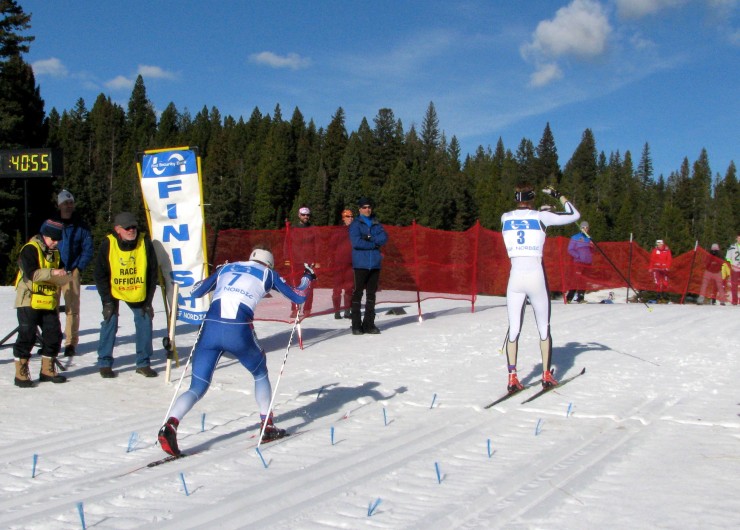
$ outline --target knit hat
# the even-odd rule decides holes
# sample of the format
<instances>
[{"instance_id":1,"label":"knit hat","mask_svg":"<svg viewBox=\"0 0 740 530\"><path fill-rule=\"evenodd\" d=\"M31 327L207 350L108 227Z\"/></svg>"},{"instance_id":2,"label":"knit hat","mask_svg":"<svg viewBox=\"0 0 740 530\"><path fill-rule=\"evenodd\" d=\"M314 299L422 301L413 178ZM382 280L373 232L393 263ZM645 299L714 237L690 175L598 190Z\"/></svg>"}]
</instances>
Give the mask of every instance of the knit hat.
<instances>
[{"instance_id":1,"label":"knit hat","mask_svg":"<svg viewBox=\"0 0 740 530\"><path fill-rule=\"evenodd\" d=\"M43 222L40 231L41 235L48 237L54 241L58 241L62 240L63 234L63 225L59 222L50 219Z\"/></svg>"},{"instance_id":2,"label":"knit hat","mask_svg":"<svg viewBox=\"0 0 740 530\"><path fill-rule=\"evenodd\" d=\"M711 250L715 250L719 251L720 249L720 247L718 243L713 243L711 246Z\"/></svg>"},{"instance_id":3,"label":"knit hat","mask_svg":"<svg viewBox=\"0 0 740 530\"><path fill-rule=\"evenodd\" d=\"M310 208L303 206L305 207L301 207L298 211L299 215L310 215L311 213L311 212Z\"/></svg>"},{"instance_id":4,"label":"knit hat","mask_svg":"<svg viewBox=\"0 0 740 530\"><path fill-rule=\"evenodd\" d=\"M128 212L121 212L115 216L114 221L114 226L120 226L126 228L133 226L138 227L138 223L136 217L132 213Z\"/></svg>"},{"instance_id":5,"label":"knit hat","mask_svg":"<svg viewBox=\"0 0 740 530\"><path fill-rule=\"evenodd\" d=\"M590 227L589 223L586 221L582 221L580 224L580 228L583 229L589 229Z\"/></svg>"},{"instance_id":6,"label":"knit hat","mask_svg":"<svg viewBox=\"0 0 740 530\"><path fill-rule=\"evenodd\" d=\"M368 205L372 207L373 205L373 201L369 198L365 196L363 196L358 199L357 203L358 207L362 207Z\"/></svg>"},{"instance_id":7,"label":"knit hat","mask_svg":"<svg viewBox=\"0 0 740 530\"><path fill-rule=\"evenodd\" d=\"M657 245L655 246L659 246L664 244L664 241L662 239L658 239L655 244Z\"/></svg>"},{"instance_id":8,"label":"knit hat","mask_svg":"<svg viewBox=\"0 0 740 530\"><path fill-rule=\"evenodd\" d=\"M57 198L58 206L67 201L71 201L74 202L74 196L68 190L64 189L58 194Z\"/></svg>"}]
</instances>

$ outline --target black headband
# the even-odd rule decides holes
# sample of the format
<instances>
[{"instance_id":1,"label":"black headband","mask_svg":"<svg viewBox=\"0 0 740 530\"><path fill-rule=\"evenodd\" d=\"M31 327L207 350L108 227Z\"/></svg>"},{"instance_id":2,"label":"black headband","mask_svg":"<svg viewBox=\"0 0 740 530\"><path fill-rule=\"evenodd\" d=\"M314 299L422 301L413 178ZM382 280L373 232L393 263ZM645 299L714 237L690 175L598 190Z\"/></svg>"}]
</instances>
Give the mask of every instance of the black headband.
<instances>
[{"instance_id":1,"label":"black headband","mask_svg":"<svg viewBox=\"0 0 740 530\"><path fill-rule=\"evenodd\" d=\"M529 190L525 191L515 191L515 200L518 202L527 202L531 201L535 199L535 194L534 190Z\"/></svg>"}]
</instances>

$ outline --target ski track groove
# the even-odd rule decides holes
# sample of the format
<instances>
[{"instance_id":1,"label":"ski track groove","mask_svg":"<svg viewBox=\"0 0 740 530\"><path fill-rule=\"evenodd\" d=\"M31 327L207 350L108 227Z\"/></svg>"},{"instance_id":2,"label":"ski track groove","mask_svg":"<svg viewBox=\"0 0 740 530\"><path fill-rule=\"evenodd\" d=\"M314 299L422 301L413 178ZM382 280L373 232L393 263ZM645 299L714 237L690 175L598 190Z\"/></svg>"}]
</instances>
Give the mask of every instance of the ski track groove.
<instances>
[{"instance_id":1,"label":"ski track groove","mask_svg":"<svg viewBox=\"0 0 740 530\"><path fill-rule=\"evenodd\" d=\"M68 464L58 463L51 469L52 456L61 456L67 459L79 457L78 453L70 453L69 447L80 447L85 459L97 458L104 462L110 459L110 452L102 449L90 454L93 442L110 442L99 445L105 448L117 447L123 439L129 439L131 423L127 423L126 429L119 430L118 423L116 433L111 433L109 425L100 425L92 441L85 431L65 431L45 440L41 446L33 446L48 470L38 472L32 484L28 483L26 488L0 492L0 525L21 524L37 516L52 517L76 504L82 497L89 503L105 500L119 492L143 485L155 478L172 472L172 463L154 468L145 468L129 474L138 465L142 465L166 455L157 448L156 452L146 451L155 447L153 434L151 442L138 442L144 445L131 452L131 460L117 467L105 467L95 472L64 479L64 493L60 494L59 479L53 478L46 482L42 475L50 475L60 468L71 469ZM221 458L224 452L235 452L244 451L245 439L237 435L233 441L217 443L213 449L209 448L203 454L213 453L206 462ZM2 456L12 455L13 460L6 459L5 468L27 469L30 477L29 449L24 449L10 450ZM247 416L240 416L232 420L213 426L207 431L210 437L200 443L207 444L220 436L229 435L221 429L235 422L241 421ZM180 461L177 469L181 471L202 465L199 458L188 458ZM162 420L151 414L146 420L154 433ZM247 428L245 434L251 436L256 433L256 425ZM286 403L305 401L310 403L310 399L289 398ZM247 438L247 447L254 449L257 441ZM202 433L195 431L181 438L185 440ZM135 427L141 429L143 420L139 416ZM16 441L22 446L30 441ZM97 434L105 428L109 430ZM89 491L97 492L90 496ZM131 422L137 421L134 417Z\"/></svg>"},{"instance_id":2,"label":"ski track groove","mask_svg":"<svg viewBox=\"0 0 740 530\"><path fill-rule=\"evenodd\" d=\"M523 472L512 476L510 481L502 488L498 486L492 503L492 494L488 492L474 498L461 500L462 506L453 512L434 513L415 523L414 528L479 528L483 525L488 528L530 528L549 525L537 515L527 520L528 514L539 510L556 495L556 502L562 502L562 497L570 495L566 488L584 473L596 466L605 465L605 461L619 449L637 436L642 434L659 420L662 413L676 404L676 399L670 401L650 399L640 403L624 416L625 421L633 419L635 415L645 416L648 411L649 422L630 421L628 430L621 434L616 427L604 430L599 426L594 426L595 432L585 441L557 454L546 451L535 461L528 463Z\"/></svg>"},{"instance_id":3,"label":"ski track groove","mask_svg":"<svg viewBox=\"0 0 740 530\"><path fill-rule=\"evenodd\" d=\"M328 466L325 459L321 459L293 474L294 478L281 476L274 486L266 489L262 483L237 491L220 500L217 506L205 508L201 506L179 514L178 521L160 525L161 528L198 528L204 525L218 524L220 528L232 528L233 514L243 509L243 499L248 496L259 508L252 506L235 528L260 528L276 524L284 519L294 519L306 508L313 507L322 500L334 496L371 477L384 474L397 467L407 459L422 452L426 452L478 428L478 424L465 432L451 431L448 424L431 422L429 429L408 431L388 442L371 445L358 456L358 452L352 452L331 460ZM293 500L286 508L279 500L287 497Z\"/></svg>"},{"instance_id":4,"label":"ski track groove","mask_svg":"<svg viewBox=\"0 0 740 530\"><path fill-rule=\"evenodd\" d=\"M57 478L43 484L37 477L34 484L25 490L10 493L6 490L0 503L0 525L7 528L14 524L21 528L38 519L50 519L72 509L81 498L89 505L99 502L105 502L135 488L149 487L159 479L175 473L199 469L221 461L225 455L251 454L258 442L252 436L257 434L257 424L247 429L243 436L234 436L234 440L222 442L184 459L152 468L134 469L138 465L143 465L167 455L158 449L155 453L142 451L135 460L114 468L108 468L64 481L63 493L59 494L60 482ZM295 429L297 434L305 434L342 420L363 416L356 411L365 406L361 405L341 412L339 418L327 417L319 418L309 423L309 427L301 429L302 423L287 429ZM210 438L196 441L209 446L213 439L229 434L209 430ZM182 441L197 435L201 432L193 432L182 438ZM288 438L273 444L273 448L292 439ZM57 442L64 445L66 438L59 436ZM301 402L299 398L290 398L287 402ZM219 427L238 421L241 417L225 423ZM120 440L120 433L115 433L115 439ZM51 474L62 465L47 473Z\"/></svg>"}]
</instances>

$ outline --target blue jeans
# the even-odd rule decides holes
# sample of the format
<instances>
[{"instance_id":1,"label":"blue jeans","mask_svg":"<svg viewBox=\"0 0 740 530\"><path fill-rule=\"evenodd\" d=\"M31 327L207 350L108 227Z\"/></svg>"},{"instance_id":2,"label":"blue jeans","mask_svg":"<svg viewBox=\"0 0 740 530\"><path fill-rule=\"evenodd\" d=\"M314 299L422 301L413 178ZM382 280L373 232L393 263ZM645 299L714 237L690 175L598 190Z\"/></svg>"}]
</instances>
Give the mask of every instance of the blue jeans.
<instances>
[{"instance_id":1,"label":"blue jeans","mask_svg":"<svg viewBox=\"0 0 740 530\"><path fill-rule=\"evenodd\" d=\"M131 308L134 316L134 320L136 335L136 368L140 368L150 366L150 359L153 354L153 348L152 344L153 332L152 320L149 315L142 312L141 308ZM100 368L113 366L113 351L118 325L118 314L113 314L108 321L102 321L98 349L98 365Z\"/></svg>"}]
</instances>

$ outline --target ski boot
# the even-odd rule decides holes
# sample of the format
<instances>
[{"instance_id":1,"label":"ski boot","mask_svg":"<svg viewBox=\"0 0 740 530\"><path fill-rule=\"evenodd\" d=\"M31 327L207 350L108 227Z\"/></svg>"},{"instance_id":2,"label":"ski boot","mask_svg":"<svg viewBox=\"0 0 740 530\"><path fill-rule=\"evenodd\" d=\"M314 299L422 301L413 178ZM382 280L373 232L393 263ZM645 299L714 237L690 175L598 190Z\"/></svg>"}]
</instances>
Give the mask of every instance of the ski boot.
<instances>
[{"instance_id":1,"label":"ski boot","mask_svg":"<svg viewBox=\"0 0 740 530\"><path fill-rule=\"evenodd\" d=\"M507 389L509 393L516 392L523 389L523 385L519 382L518 377L516 372L510 372L509 375Z\"/></svg>"},{"instance_id":2,"label":"ski boot","mask_svg":"<svg viewBox=\"0 0 740 530\"><path fill-rule=\"evenodd\" d=\"M550 371L544 371L541 382L543 389L551 388L552 387L557 386L558 382L555 380Z\"/></svg>"},{"instance_id":3,"label":"ski boot","mask_svg":"<svg viewBox=\"0 0 740 530\"><path fill-rule=\"evenodd\" d=\"M158 440L162 449L167 453L173 456L180 456L181 452L178 447L177 440L177 428L180 421L173 417L170 417L160 430L158 434Z\"/></svg>"},{"instance_id":4,"label":"ski boot","mask_svg":"<svg viewBox=\"0 0 740 530\"><path fill-rule=\"evenodd\" d=\"M269 442L287 436L287 430L278 428L274 425L272 415L266 420L263 418L261 421L260 432L263 432L261 442Z\"/></svg>"}]
</instances>

